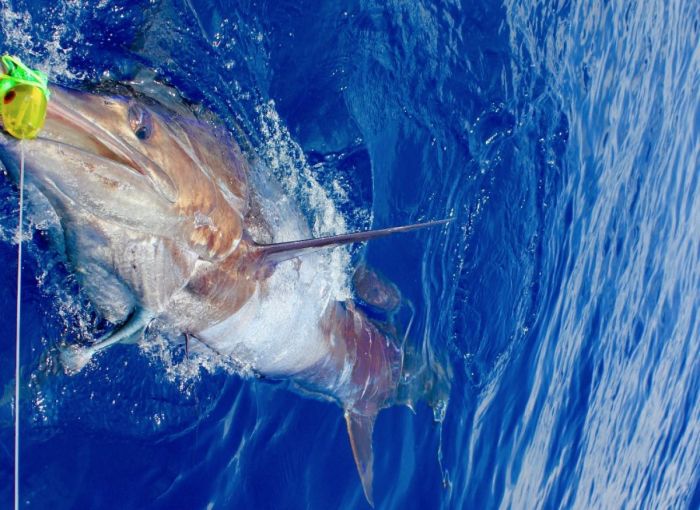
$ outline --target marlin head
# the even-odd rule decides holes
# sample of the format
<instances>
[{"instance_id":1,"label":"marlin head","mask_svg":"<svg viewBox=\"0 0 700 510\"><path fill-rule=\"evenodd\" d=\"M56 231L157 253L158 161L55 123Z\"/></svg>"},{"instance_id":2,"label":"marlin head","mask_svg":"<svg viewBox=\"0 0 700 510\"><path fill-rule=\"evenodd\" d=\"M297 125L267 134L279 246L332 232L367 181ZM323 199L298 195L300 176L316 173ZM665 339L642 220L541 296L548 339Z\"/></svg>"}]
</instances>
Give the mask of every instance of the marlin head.
<instances>
[{"instance_id":1,"label":"marlin head","mask_svg":"<svg viewBox=\"0 0 700 510\"><path fill-rule=\"evenodd\" d=\"M44 129L35 140L23 142L27 182L35 186L48 200L61 219L68 257L96 305L113 322L122 322L135 308L144 307L158 313L179 289L189 281L198 260L214 264L228 257L238 246L243 236L243 220L248 208L247 164L235 144L226 142L215 128L195 119L174 114L155 102L128 96L105 96L73 91L53 86ZM20 144L5 136L2 141L2 160L13 174L17 174Z\"/></svg>"},{"instance_id":2,"label":"marlin head","mask_svg":"<svg viewBox=\"0 0 700 510\"><path fill-rule=\"evenodd\" d=\"M231 252L242 236L242 219L247 207L247 170L245 160L238 154L236 145L221 143L213 127L172 113L156 103L123 96L105 96L73 91L53 86L44 129L38 138L24 146L28 177L51 202L54 207L71 215L87 215L129 228L146 230L150 233L165 234L174 222L181 222L197 214L208 216L206 224L190 225L188 244L204 256L215 257ZM18 144L5 140L5 148L17 158Z\"/></svg>"}]
</instances>

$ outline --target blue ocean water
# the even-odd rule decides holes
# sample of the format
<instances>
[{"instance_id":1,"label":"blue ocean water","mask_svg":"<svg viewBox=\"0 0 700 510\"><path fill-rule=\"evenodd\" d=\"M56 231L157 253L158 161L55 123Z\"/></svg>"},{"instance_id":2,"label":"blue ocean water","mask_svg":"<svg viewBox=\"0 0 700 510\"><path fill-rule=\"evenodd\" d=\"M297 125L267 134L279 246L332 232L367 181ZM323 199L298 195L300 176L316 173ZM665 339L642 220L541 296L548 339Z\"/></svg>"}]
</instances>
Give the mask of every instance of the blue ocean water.
<instances>
[{"instance_id":1,"label":"blue ocean water","mask_svg":"<svg viewBox=\"0 0 700 510\"><path fill-rule=\"evenodd\" d=\"M700 508L700 161L700 9L689 0L496 2L123 1L1 1L2 49L48 72L54 81L75 86L131 77L146 68L213 112L233 131L239 125L268 165L310 174L327 190L350 229L453 216L452 227L373 242L360 254L399 286L416 311L410 341L445 364L450 382L449 402L441 415L425 405L392 408L381 413L375 429L375 500L378 508ZM339 408L290 393L280 385L238 378L222 370L186 372L168 351L145 353L134 346L115 346L79 375L65 376L50 353L63 338L85 338L102 325L46 239L41 216L35 212L28 222L22 308L22 501L25 508L363 508L365 504ZM0 507L10 507L12 499L16 188L8 177L1 188L0 299L5 313L0 324Z\"/></svg>"}]
</instances>

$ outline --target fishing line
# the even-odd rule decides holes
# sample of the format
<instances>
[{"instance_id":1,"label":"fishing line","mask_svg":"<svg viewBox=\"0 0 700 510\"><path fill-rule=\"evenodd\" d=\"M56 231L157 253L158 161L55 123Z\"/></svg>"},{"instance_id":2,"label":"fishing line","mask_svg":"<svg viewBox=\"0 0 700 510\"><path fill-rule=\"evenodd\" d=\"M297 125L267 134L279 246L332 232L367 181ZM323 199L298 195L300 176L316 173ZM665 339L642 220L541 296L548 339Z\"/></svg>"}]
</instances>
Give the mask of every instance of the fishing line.
<instances>
[{"instance_id":1,"label":"fishing line","mask_svg":"<svg viewBox=\"0 0 700 510\"><path fill-rule=\"evenodd\" d=\"M45 73L31 69L22 63L18 57L5 54L0 57L0 115L3 130L19 140L20 162L19 189L19 214L17 234L18 235L16 325L15 371L14 448L14 509L19 510L19 460L20 426L19 416L20 404L20 343L22 271L23 205L25 155L23 140L35 138L44 125L50 93L48 89L48 79Z\"/></svg>"},{"instance_id":2,"label":"fishing line","mask_svg":"<svg viewBox=\"0 0 700 510\"><path fill-rule=\"evenodd\" d=\"M18 259L17 272L16 331L15 370L15 426L14 449L15 454L14 463L14 506L15 510L19 510L19 446L20 424L19 419L20 385L20 324L21 320L22 260L23 220L23 201L24 179L24 145L21 140L19 143L20 153L19 198L18 240L17 261Z\"/></svg>"}]
</instances>

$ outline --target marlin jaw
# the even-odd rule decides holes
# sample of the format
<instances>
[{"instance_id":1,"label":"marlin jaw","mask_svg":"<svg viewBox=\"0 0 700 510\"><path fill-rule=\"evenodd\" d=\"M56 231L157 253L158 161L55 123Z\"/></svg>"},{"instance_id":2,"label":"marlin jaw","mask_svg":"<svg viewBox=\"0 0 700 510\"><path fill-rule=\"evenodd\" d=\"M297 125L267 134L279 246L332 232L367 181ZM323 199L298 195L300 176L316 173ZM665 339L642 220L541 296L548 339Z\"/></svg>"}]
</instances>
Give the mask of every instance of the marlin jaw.
<instances>
[{"instance_id":1,"label":"marlin jaw","mask_svg":"<svg viewBox=\"0 0 700 510\"><path fill-rule=\"evenodd\" d=\"M372 503L372 431L377 412L393 403L402 369L404 355L395 342L351 302L341 303L330 300L318 303L314 323L295 337L303 337L311 355L299 357L273 337L263 346L260 338L235 339L236 329L255 319L258 308L264 304L259 285L275 276L285 260L299 256L304 272L317 270L307 259L315 250L441 224L449 220L270 245L257 244L247 232L258 195L248 187L248 164L233 141L195 119L181 119L124 98L108 98L54 88L42 137L26 144L27 178L38 187L62 219L67 255L88 295L108 320L122 325L87 348L66 347L60 355L67 371L79 371L95 353L115 343L142 337L144 329L157 316L185 335L192 335L222 354L232 356L269 376L289 378L305 390L333 398L343 407L353 452L366 497ZM257 218L256 231L270 230L264 219ZM12 144L3 144L3 153L17 152ZM318 292L304 294L310 299L319 299Z\"/></svg>"}]
</instances>

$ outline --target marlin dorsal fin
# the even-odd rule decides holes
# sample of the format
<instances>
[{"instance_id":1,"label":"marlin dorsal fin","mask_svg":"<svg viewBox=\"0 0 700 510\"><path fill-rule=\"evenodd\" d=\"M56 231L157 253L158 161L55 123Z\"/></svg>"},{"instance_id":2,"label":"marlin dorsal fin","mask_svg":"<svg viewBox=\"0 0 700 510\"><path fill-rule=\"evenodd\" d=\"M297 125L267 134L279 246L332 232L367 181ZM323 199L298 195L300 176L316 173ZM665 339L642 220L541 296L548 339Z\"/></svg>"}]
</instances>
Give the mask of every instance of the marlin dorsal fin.
<instances>
[{"instance_id":1,"label":"marlin dorsal fin","mask_svg":"<svg viewBox=\"0 0 700 510\"><path fill-rule=\"evenodd\" d=\"M362 484L365 496L370 506L374 507L372 486L373 480L373 459L372 436L376 415L361 415L349 409L345 411L346 424L354 458Z\"/></svg>"},{"instance_id":2,"label":"marlin dorsal fin","mask_svg":"<svg viewBox=\"0 0 700 510\"><path fill-rule=\"evenodd\" d=\"M448 223L452 218L437 220L395 227L357 232L317 238L263 245L264 244L255 244L256 251L265 262L277 263L294 258L300 255L326 247L333 247L347 244L363 242L373 239L387 236L392 234L404 232L441 225Z\"/></svg>"}]
</instances>

